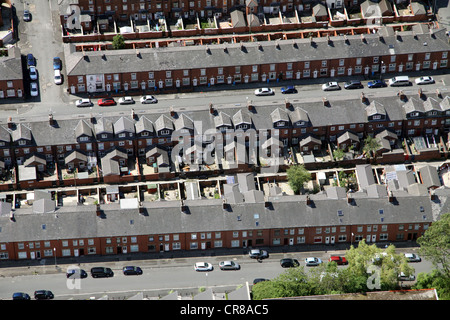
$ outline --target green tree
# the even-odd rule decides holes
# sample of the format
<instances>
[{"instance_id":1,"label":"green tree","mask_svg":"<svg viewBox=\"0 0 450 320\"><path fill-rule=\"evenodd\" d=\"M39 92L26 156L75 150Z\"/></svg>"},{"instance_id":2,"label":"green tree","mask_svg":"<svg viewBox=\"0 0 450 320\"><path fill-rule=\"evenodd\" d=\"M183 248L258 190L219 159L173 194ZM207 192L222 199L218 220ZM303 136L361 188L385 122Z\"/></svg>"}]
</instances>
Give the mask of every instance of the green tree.
<instances>
[{"instance_id":1,"label":"green tree","mask_svg":"<svg viewBox=\"0 0 450 320\"><path fill-rule=\"evenodd\" d=\"M117 50L120 49L124 49L125 47L125 41L124 37L120 34L119 34L115 36L114 35L112 43L113 49Z\"/></svg>"},{"instance_id":2,"label":"green tree","mask_svg":"<svg viewBox=\"0 0 450 320\"><path fill-rule=\"evenodd\" d=\"M450 280L444 276L442 274L439 270L435 269L428 273L419 273L417 277L416 282L412 288L415 289L432 289L432 288L436 289L438 296L440 300L450 300Z\"/></svg>"},{"instance_id":3,"label":"green tree","mask_svg":"<svg viewBox=\"0 0 450 320\"><path fill-rule=\"evenodd\" d=\"M367 137L364 141L363 151L370 157L375 156L376 156L376 152L381 146L377 140L371 136L367 136Z\"/></svg>"},{"instance_id":4,"label":"green tree","mask_svg":"<svg viewBox=\"0 0 450 320\"><path fill-rule=\"evenodd\" d=\"M335 160L341 160L343 159L345 155L345 151L342 149L339 148L333 151L333 156Z\"/></svg>"},{"instance_id":5,"label":"green tree","mask_svg":"<svg viewBox=\"0 0 450 320\"><path fill-rule=\"evenodd\" d=\"M295 165L293 166L292 166L286 171L289 184L291 188L295 194L299 194L303 187L305 183L311 180L311 173L305 169L303 165Z\"/></svg>"},{"instance_id":6,"label":"green tree","mask_svg":"<svg viewBox=\"0 0 450 320\"><path fill-rule=\"evenodd\" d=\"M419 253L433 263L434 267L439 270L441 275L450 280L450 213L445 214L441 215L440 219L433 223L425 232L422 236L417 239L417 242L420 246Z\"/></svg>"},{"instance_id":7,"label":"green tree","mask_svg":"<svg viewBox=\"0 0 450 320\"><path fill-rule=\"evenodd\" d=\"M288 269L277 277L269 281L260 282L253 286L252 291L254 301L255 300L259 300L271 298L289 297L311 295L311 292L307 277L303 266L300 267Z\"/></svg>"}]
</instances>

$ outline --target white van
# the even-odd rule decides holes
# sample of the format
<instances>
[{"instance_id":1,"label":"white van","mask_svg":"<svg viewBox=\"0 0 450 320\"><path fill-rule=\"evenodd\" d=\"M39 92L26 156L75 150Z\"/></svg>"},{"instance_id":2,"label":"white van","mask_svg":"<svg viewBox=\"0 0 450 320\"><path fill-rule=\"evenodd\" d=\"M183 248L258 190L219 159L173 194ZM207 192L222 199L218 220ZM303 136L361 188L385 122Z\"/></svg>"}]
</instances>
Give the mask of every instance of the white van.
<instances>
[{"instance_id":1,"label":"white van","mask_svg":"<svg viewBox=\"0 0 450 320\"><path fill-rule=\"evenodd\" d=\"M399 77L394 77L390 79L389 80L389 86L407 86L411 85L411 83L408 76L397 76Z\"/></svg>"}]
</instances>

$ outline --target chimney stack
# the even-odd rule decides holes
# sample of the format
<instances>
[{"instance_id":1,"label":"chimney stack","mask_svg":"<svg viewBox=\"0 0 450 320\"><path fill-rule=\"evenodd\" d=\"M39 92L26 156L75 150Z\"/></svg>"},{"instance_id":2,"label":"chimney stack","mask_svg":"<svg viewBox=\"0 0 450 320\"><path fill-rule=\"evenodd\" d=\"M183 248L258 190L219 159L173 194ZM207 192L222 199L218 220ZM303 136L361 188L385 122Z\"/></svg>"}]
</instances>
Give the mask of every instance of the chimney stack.
<instances>
[{"instance_id":1,"label":"chimney stack","mask_svg":"<svg viewBox=\"0 0 450 320\"><path fill-rule=\"evenodd\" d=\"M12 117L8 117L7 124L9 129L11 129L12 128L14 123L13 124Z\"/></svg>"}]
</instances>

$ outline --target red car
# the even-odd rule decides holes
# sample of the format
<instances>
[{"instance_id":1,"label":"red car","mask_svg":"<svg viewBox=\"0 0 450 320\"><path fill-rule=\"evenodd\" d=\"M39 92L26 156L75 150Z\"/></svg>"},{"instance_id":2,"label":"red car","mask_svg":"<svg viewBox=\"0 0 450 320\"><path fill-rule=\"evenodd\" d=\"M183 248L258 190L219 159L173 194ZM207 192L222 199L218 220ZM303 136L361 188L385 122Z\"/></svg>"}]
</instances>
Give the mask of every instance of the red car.
<instances>
[{"instance_id":1,"label":"red car","mask_svg":"<svg viewBox=\"0 0 450 320\"><path fill-rule=\"evenodd\" d=\"M114 99L112 98L101 98L103 99L99 99L98 102L97 102L99 106L109 106L116 105L116 103Z\"/></svg>"},{"instance_id":2,"label":"red car","mask_svg":"<svg viewBox=\"0 0 450 320\"><path fill-rule=\"evenodd\" d=\"M348 262L345 257L335 256L331 256L329 260L331 262L335 261L337 265L347 265L348 263Z\"/></svg>"}]
</instances>

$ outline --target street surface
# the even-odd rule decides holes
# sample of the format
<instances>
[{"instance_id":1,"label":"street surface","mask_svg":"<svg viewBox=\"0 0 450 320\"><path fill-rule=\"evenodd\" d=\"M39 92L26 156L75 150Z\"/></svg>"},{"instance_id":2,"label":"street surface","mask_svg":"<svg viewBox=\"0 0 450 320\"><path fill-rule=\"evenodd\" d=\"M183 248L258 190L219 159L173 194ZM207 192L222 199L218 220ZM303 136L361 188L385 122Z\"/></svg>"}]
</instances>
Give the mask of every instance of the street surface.
<instances>
[{"instance_id":1,"label":"street surface","mask_svg":"<svg viewBox=\"0 0 450 320\"><path fill-rule=\"evenodd\" d=\"M83 257L77 259L80 263L79 267L85 270L90 275L85 279L81 279L81 289L75 289L73 283L68 285L65 273L68 266L77 266L77 264L55 264L52 258L42 262L46 265L31 267L5 268L0 269L0 299L11 299L13 292L26 292L32 297L33 291L42 289L51 290L57 300L100 298L107 294L109 298L124 299L142 291L145 297L151 298L163 297L172 291L177 291L184 295L197 295L200 288L211 288L216 293L223 293L235 290L247 282L251 285L255 278L273 279L285 271L280 265L279 260L286 257L298 259L301 266L305 266L304 258L314 256L327 261L331 255L345 255L345 250L323 250L319 251L279 253L271 253L269 258L260 263L244 254L221 256L187 257L169 259L164 258L156 259L118 261L116 259L109 261L105 257L105 262L83 263ZM90 267L101 266L110 267L114 272L114 278L92 278L89 273ZM218 268L219 261L232 260L237 262L241 265L241 269L236 271L223 271ZM143 275L137 276L124 276L121 268L128 265L140 266L143 270ZM432 270L432 264L422 258L422 262L411 264L415 269L416 275L421 272L428 272ZM214 270L210 272L196 272L193 267L195 262L204 261L213 264ZM417 247L397 248L397 253L413 252L417 253ZM315 267L305 267L305 270L311 270Z\"/></svg>"}]
</instances>

